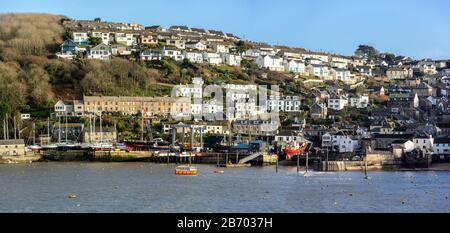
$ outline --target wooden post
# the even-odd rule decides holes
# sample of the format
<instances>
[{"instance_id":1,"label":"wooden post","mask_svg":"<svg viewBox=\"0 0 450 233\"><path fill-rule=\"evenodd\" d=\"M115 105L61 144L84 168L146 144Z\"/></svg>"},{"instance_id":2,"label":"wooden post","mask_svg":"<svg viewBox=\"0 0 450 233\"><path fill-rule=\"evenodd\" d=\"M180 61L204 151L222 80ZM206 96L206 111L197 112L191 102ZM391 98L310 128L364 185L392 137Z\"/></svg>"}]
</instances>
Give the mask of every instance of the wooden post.
<instances>
[{"instance_id":1,"label":"wooden post","mask_svg":"<svg viewBox=\"0 0 450 233\"><path fill-rule=\"evenodd\" d=\"M308 171L309 163L309 152L306 152L306 172L305 173L309 172Z\"/></svg>"},{"instance_id":2,"label":"wooden post","mask_svg":"<svg viewBox=\"0 0 450 233\"><path fill-rule=\"evenodd\" d=\"M228 152L226 152L226 159L225 164L228 164Z\"/></svg>"},{"instance_id":3,"label":"wooden post","mask_svg":"<svg viewBox=\"0 0 450 233\"><path fill-rule=\"evenodd\" d=\"M276 173L278 173L278 169L279 163L278 155L277 154L276 163Z\"/></svg>"},{"instance_id":4,"label":"wooden post","mask_svg":"<svg viewBox=\"0 0 450 233\"><path fill-rule=\"evenodd\" d=\"M328 160L329 162L328 157L328 148L327 146L326 157L326 170L328 173L329 169L329 163Z\"/></svg>"},{"instance_id":5,"label":"wooden post","mask_svg":"<svg viewBox=\"0 0 450 233\"><path fill-rule=\"evenodd\" d=\"M368 157L364 156L365 170L365 178L368 179L367 170L367 158Z\"/></svg>"},{"instance_id":6,"label":"wooden post","mask_svg":"<svg viewBox=\"0 0 450 233\"><path fill-rule=\"evenodd\" d=\"M297 173L299 173L299 163L300 155L297 155Z\"/></svg>"},{"instance_id":7,"label":"wooden post","mask_svg":"<svg viewBox=\"0 0 450 233\"><path fill-rule=\"evenodd\" d=\"M219 153L217 153L217 157L216 155L217 159L216 162L216 166L219 167Z\"/></svg>"},{"instance_id":8,"label":"wooden post","mask_svg":"<svg viewBox=\"0 0 450 233\"><path fill-rule=\"evenodd\" d=\"M167 156L167 165L169 165L170 153L168 153Z\"/></svg>"}]
</instances>

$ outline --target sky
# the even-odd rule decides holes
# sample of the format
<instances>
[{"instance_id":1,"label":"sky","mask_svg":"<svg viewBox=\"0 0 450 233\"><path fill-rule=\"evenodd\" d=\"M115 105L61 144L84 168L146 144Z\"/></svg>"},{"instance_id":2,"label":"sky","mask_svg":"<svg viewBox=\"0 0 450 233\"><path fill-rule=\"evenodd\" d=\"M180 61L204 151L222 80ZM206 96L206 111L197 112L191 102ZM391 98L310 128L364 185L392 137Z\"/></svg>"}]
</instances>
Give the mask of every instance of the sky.
<instances>
[{"instance_id":1,"label":"sky","mask_svg":"<svg viewBox=\"0 0 450 233\"><path fill-rule=\"evenodd\" d=\"M450 59L450 1L446 0L290 0L131 0L124 1L107 0L78 0L74 1L40 0L18 0L10 1L0 0L0 13L23 12L38 12L64 15L74 19L92 19L99 17L104 21L138 23L146 25L159 25L166 27L173 25L184 25L209 29L216 29L229 32L248 40L264 42L271 44L305 48L310 50L330 52L351 56L359 44L370 44L380 51L419 58Z\"/></svg>"}]
</instances>

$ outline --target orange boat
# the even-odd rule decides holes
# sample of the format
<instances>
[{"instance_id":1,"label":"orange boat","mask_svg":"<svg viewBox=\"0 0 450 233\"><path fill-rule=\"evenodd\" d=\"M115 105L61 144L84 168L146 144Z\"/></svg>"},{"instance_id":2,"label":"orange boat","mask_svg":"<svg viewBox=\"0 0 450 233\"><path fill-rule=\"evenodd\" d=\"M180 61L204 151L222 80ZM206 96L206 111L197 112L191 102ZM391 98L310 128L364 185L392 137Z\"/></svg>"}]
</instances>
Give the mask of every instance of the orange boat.
<instances>
[{"instance_id":1,"label":"orange boat","mask_svg":"<svg viewBox=\"0 0 450 233\"><path fill-rule=\"evenodd\" d=\"M291 160L293 156L297 155L305 151L308 145L308 143L302 143L300 146L296 145L295 146L292 142L290 143L289 143L283 151L286 157L286 160Z\"/></svg>"},{"instance_id":2,"label":"orange boat","mask_svg":"<svg viewBox=\"0 0 450 233\"><path fill-rule=\"evenodd\" d=\"M175 170L175 174L178 175L185 175L192 176L197 175L198 172L196 167L190 166L178 166Z\"/></svg>"}]
</instances>

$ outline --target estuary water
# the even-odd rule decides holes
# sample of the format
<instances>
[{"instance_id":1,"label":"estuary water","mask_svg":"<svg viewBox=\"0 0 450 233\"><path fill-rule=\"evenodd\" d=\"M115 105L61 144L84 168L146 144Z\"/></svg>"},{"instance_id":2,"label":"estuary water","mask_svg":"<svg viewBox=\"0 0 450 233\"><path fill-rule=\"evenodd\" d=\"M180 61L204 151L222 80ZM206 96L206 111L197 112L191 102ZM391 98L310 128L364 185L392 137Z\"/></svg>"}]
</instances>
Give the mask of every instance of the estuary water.
<instances>
[{"instance_id":1,"label":"estuary water","mask_svg":"<svg viewBox=\"0 0 450 233\"><path fill-rule=\"evenodd\" d=\"M50 163L16 164L0 164L0 212L184 212L294 212L441 212L450 213L450 171L408 172L389 172L385 171L369 172L370 179L364 179L364 174L359 172L333 172L329 173L310 171L305 176L303 171L298 174L295 167L280 167L277 174L274 167L228 168L218 168L208 165L196 165L200 172L196 177L174 176L175 165L144 163L87 163L82 162L60 163ZM225 173L214 173L221 169ZM76 194L76 198L68 197Z\"/></svg>"}]
</instances>

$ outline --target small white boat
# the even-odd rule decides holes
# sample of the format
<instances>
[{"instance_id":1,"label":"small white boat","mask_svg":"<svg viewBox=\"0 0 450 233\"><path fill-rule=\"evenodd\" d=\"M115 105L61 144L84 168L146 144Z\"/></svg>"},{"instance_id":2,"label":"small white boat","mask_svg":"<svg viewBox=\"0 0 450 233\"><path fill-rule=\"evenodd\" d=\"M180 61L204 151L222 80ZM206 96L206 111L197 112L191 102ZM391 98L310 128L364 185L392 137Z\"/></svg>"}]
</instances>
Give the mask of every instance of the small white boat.
<instances>
[{"instance_id":1,"label":"small white boat","mask_svg":"<svg viewBox=\"0 0 450 233\"><path fill-rule=\"evenodd\" d=\"M193 176L198 174L198 171L196 167L192 166L188 165L190 166L181 165L183 166L178 166L175 170L175 174L178 175L184 175Z\"/></svg>"},{"instance_id":2,"label":"small white boat","mask_svg":"<svg viewBox=\"0 0 450 233\"><path fill-rule=\"evenodd\" d=\"M114 146L111 144L107 144L103 143L101 144L97 144L91 145L91 147L90 148L97 151L110 151L114 150Z\"/></svg>"},{"instance_id":3,"label":"small white boat","mask_svg":"<svg viewBox=\"0 0 450 233\"><path fill-rule=\"evenodd\" d=\"M55 144L49 144L48 145L44 145L43 144L42 149L56 149L58 146Z\"/></svg>"},{"instance_id":4,"label":"small white boat","mask_svg":"<svg viewBox=\"0 0 450 233\"><path fill-rule=\"evenodd\" d=\"M43 149L44 148L39 145L30 145L32 146L28 146L27 149L29 149L29 150L34 152L39 151Z\"/></svg>"}]
</instances>

